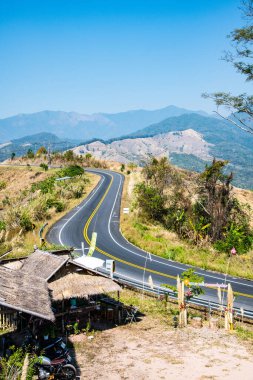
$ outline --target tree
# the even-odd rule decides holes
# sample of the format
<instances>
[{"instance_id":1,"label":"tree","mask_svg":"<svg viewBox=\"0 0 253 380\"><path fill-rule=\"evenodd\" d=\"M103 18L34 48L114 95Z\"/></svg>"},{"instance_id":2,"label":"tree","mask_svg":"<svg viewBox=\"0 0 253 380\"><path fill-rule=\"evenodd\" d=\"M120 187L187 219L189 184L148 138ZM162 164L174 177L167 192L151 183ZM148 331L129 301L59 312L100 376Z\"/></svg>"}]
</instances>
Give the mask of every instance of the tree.
<instances>
[{"instance_id":1,"label":"tree","mask_svg":"<svg viewBox=\"0 0 253 380\"><path fill-rule=\"evenodd\" d=\"M74 160L74 152L71 150L67 150L64 154L64 158L68 161L70 161Z\"/></svg>"},{"instance_id":2,"label":"tree","mask_svg":"<svg viewBox=\"0 0 253 380\"><path fill-rule=\"evenodd\" d=\"M34 158L34 153L32 149L30 148L29 148L26 155L27 157L27 158L31 159Z\"/></svg>"},{"instance_id":3,"label":"tree","mask_svg":"<svg viewBox=\"0 0 253 380\"><path fill-rule=\"evenodd\" d=\"M15 157L16 155L13 151L11 154L11 159L12 161Z\"/></svg>"},{"instance_id":4,"label":"tree","mask_svg":"<svg viewBox=\"0 0 253 380\"><path fill-rule=\"evenodd\" d=\"M47 151L45 147L43 146L41 146L37 151L36 155L39 156L45 154L47 154Z\"/></svg>"},{"instance_id":5,"label":"tree","mask_svg":"<svg viewBox=\"0 0 253 380\"><path fill-rule=\"evenodd\" d=\"M200 208L196 207L196 211L199 219L200 215L204 217L203 224L210 223L209 235L212 241L214 242L222 238L222 233L225 226L227 225L230 214L234 204L234 199L231 192L232 190L231 182L233 178L232 173L228 175L223 174L223 169L226 164L226 161L217 161L214 159L212 164L206 167L205 171L200 175L199 199L197 203Z\"/></svg>"},{"instance_id":6,"label":"tree","mask_svg":"<svg viewBox=\"0 0 253 380\"><path fill-rule=\"evenodd\" d=\"M228 36L231 39L234 53L230 52L227 52L224 58L227 62L231 63L240 74L244 75L247 81L253 81L253 66L252 62L253 54L252 48L253 40L253 0L243 0L241 9L246 23L244 27L236 29ZM230 93L221 92L210 94L203 94L203 97L213 99L217 107L217 114L245 132L253 134L253 95L245 94L234 95ZM220 111L220 107L225 107L230 112L230 116L225 116Z\"/></svg>"},{"instance_id":7,"label":"tree","mask_svg":"<svg viewBox=\"0 0 253 380\"><path fill-rule=\"evenodd\" d=\"M137 203L143 215L148 219L155 221L161 221L166 213L165 203L166 201L166 197L158 193L156 188L145 184L146 183L140 183L135 186L135 193L137 197Z\"/></svg>"},{"instance_id":8,"label":"tree","mask_svg":"<svg viewBox=\"0 0 253 380\"><path fill-rule=\"evenodd\" d=\"M239 203L237 199L233 195L231 182L233 178L232 173L227 175L222 172L227 162L214 159L212 164L206 167L205 171L201 174L198 195L198 199L194 206L194 222L192 228L199 223L201 227L197 229L204 235L207 235L216 248L221 251L225 251L229 252L233 246L241 253L248 251L251 247L253 241L252 236L252 231L249 224L249 213Z\"/></svg>"},{"instance_id":9,"label":"tree","mask_svg":"<svg viewBox=\"0 0 253 380\"><path fill-rule=\"evenodd\" d=\"M147 183L157 189L160 195L163 194L166 187L173 185L180 182L180 177L178 173L170 164L166 156L159 159L155 158L156 157L151 157L144 167L142 172Z\"/></svg>"}]
</instances>

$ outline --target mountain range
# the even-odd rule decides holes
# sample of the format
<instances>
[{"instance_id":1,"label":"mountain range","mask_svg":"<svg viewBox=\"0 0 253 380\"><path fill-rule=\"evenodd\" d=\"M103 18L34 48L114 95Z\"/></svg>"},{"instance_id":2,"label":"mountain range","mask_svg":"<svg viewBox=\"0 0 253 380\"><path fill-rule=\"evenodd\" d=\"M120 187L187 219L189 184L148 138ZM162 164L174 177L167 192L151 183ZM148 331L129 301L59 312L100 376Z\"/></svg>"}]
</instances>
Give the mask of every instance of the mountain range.
<instances>
[{"instance_id":1,"label":"mountain range","mask_svg":"<svg viewBox=\"0 0 253 380\"><path fill-rule=\"evenodd\" d=\"M21 114L0 120L0 143L8 142L14 139L18 139L28 135L45 132L52 133L63 139L73 139L82 141L86 141L94 138L107 139L121 136L124 134L130 134L151 124L159 122L167 118L195 112L173 106L169 106L164 108L152 111L148 110L137 110L118 113L113 114L99 113L91 115L86 115L73 112L51 111L46 111L30 114ZM206 115L201 111L196 111L196 113Z\"/></svg>"},{"instance_id":2,"label":"mountain range","mask_svg":"<svg viewBox=\"0 0 253 380\"><path fill-rule=\"evenodd\" d=\"M184 114L180 116L167 118L159 123L156 123L128 135L124 136L119 139L112 139L106 142L100 141L82 145L74 149L75 153L82 154L89 152L98 157L106 159L114 159L120 162L126 163L132 161L140 164L147 159L149 155L167 155L173 163L181 167L191 170L200 171L204 169L206 164L215 157L219 159L230 161L225 170L234 172L234 184L240 187L253 188L253 177L252 173L253 161L253 136L248 134L233 126L228 122L215 118L199 115L201 114Z\"/></svg>"},{"instance_id":3,"label":"mountain range","mask_svg":"<svg viewBox=\"0 0 253 380\"><path fill-rule=\"evenodd\" d=\"M240 187L253 188L252 166L253 162L253 136L248 134L233 126L229 123L200 111L194 112L173 106L169 106L162 109L151 111L142 110L130 111L114 114L105 114L83 115L75 113L48 111L27 115L19 115L9 118L0 120L0 162L9 157L15 151L16 156L25 154L28 148L35 150L42 145L50 146L51 150L60 151L73 148L76 153L83 154L90 152L95 156L124 163L132 161L141 164L151 155L161 156L166 155L174 164L190 170L201 171L213 157L229 161L227 171L231 170L235 173L234 184Z\"/></svg>"}]
</instances>

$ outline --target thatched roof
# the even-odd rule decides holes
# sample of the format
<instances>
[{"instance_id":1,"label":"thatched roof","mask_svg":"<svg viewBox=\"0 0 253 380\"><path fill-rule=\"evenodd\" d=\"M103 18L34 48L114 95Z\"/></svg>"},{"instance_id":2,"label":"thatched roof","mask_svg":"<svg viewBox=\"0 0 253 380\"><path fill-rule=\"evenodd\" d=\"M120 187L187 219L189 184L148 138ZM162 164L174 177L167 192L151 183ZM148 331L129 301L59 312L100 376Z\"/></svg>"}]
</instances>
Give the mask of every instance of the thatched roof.
<instances>
[{"instance_id":1,"label":"thatched roof","mask_svg":"<svg viewBox=\"0 0 253 380\"><path fill-rule=\"evenodd\" d=\"M68 256L58 256L45 251L42 251L37 249L25 260L23 265L20 271L28 272L34 275L44 279L48 281L52 277L68 260Z\"/></svg>"},{"instance_id":2,"label":"thatched roof","mask_svg":"<svg viewBox=\"0 0 253 380\"><path fill-rule=\"evenodd\" d=\"M22 272L21 270L13 270L0 266L0 305L7 307L49 320L54 320L54 315L51 309L51 301L49 295L47 282L43 279L26 272Z\"/></svg>"},{"instance_id":3,"label":"thatched roof","mask_svg":"<svg viewBox=\"0 0 253 380\"><path fill-rule=\"evenodd\" d=\"M110 279L100 276L93 275L82 273L70 273L65 276L58 279L48 284L49 289L52 290L52 299L56 301L67 299L74 297L81 298L86 298L90 296L101 294L108 293L121 290L120 286Z\"/></svg>"}]
</instances>

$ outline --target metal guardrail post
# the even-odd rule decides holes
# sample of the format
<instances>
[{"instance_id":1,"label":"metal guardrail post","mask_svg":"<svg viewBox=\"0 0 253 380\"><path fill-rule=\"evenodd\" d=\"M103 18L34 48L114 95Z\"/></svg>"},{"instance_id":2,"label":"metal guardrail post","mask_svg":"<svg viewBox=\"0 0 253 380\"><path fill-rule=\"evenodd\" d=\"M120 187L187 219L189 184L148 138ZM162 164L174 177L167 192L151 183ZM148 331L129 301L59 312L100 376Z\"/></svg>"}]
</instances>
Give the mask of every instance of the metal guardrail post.
<instances>
[{"instance_id":1,"label":"metal guardrail post","mask_svg":"<svg viewBox=\"0 0 253 380\"><path fill-rule=\"evenodd\" d=\"M40 228L39 233L39 235L41 246L44 242L44 238L42 236L43 232L45 228L48 224L48 222L46 223Z\"/></svg>"}]
</instances>

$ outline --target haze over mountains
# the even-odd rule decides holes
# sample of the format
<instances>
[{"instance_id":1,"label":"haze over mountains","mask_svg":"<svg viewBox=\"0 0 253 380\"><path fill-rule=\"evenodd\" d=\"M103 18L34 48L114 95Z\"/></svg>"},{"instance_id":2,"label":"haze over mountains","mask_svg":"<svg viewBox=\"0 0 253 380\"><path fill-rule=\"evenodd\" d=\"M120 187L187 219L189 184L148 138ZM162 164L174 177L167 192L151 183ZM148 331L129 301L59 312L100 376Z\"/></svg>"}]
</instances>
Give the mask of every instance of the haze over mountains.
<instances>
[{"instance_id":1,"label":"haze over mountains","mask_svg":"<svg viewBox=\"0 0 253 380\"><path fill-rule=\"evenodd\" d=\"M21 138L25 136L45 132L52 133L63 139L77 139L82 141L86 141L93 138L108 139L131 133L143 128L151 124L159 122L167 118L196 112L173 106L169 106L164 108L152 111L146 110L136 110L113 114L100 113L91 115L85 115L73 112L51 111L46 111L30 114L22 114L0 120L0 144L8 141ZM205 113L201 111L195 111L203 116Z\"/></svg>"},{"instance_id":2,"label":"haze over mountains","mask_svg":"<svg viewBox=\"0 0 253 380\"><path fill-rule=\"evenodd\" d=\"M120 162L126 163L130 161L140 163L146 160L149 155L167 155L173 163L181 167L191 170L199 171L203 170L208 161L211 161L213 157L229 161L226 171L233 171L235 175L234 178L234 184L240 187L253 188L253 177L252 173L253 161L253 136L248 134L233 126L228 122L215 118L199 115L201 114L184 114L180 116L168 118L158 123L151 125L119 139L115 139L107 142L94 142L89 144L85 144L73 150L80 155L89 152L98 157L106 159L114 159Z\"/></svg>"},{"instance_id":3,"label":"haze over mountains","mask_svg":"<svg viewBox=\"0 0 253 380\"><path fill-rule=\"evenodd\" d=\"M132 161L142 165L149 155L168 156L173 163L184 168L197 171L203 170L207 162L214 157L229 161L228 170L232 170L235 174L234 184L241 187L253 188L253 177L252 173L253 157L253 136L246 133L234 127L229 123L200 111L195 112L173 106L169 106L162 109L151 111L142 110L130 111L114 114L105 114L83 115L73 112L69 113L65 112L45 111L28 115L19 115L0 120L0 162L9 157L13 151L17 156L25 154L28 148L35 150L42 145L50 146L52 151L60 151L73 148L76 153L83 154L90 152L94 155L103 159L108 159L126 163Z\"/></svg>"}]
</instances>

